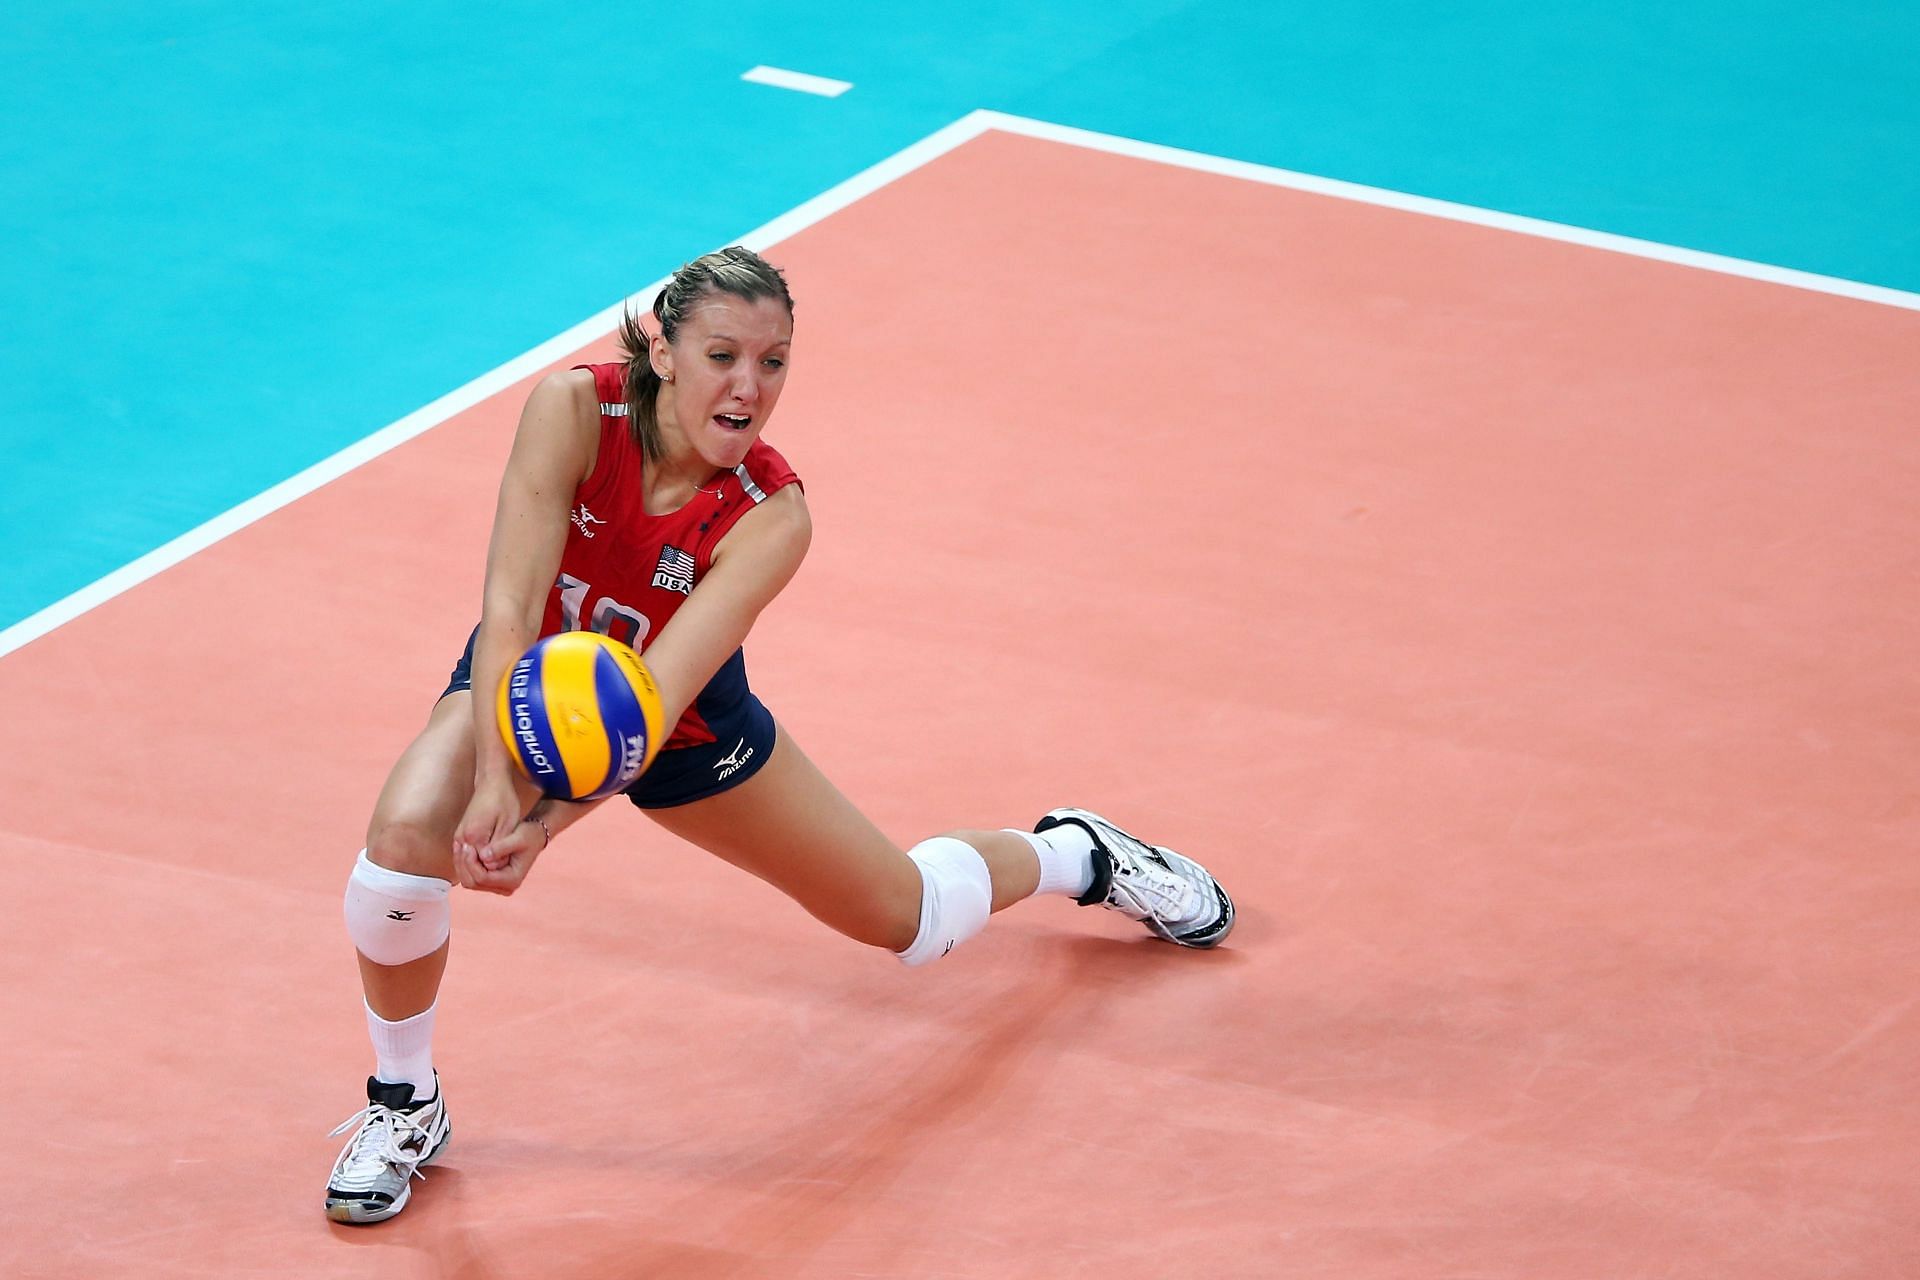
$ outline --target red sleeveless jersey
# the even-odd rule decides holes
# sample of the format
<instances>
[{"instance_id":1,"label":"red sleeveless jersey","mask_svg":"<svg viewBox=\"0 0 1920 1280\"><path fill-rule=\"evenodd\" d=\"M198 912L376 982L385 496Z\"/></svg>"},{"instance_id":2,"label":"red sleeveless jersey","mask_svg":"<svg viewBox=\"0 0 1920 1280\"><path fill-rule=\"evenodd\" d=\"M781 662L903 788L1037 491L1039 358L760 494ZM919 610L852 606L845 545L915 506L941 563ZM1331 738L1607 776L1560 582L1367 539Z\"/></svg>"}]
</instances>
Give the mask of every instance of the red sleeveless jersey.
<instances>
[{"instance_id":1,"label":"red sleeveless jersey","mask_svg":"<svg viewBox=\"0 0 1920 1280\"><path fill-rule=\"evenodd\" d=\"M541 635L590 628L641 650L664 627L710 567L713 549L739 518L778 489L799 480L781 455L763 441L754 442L740 467L715 475L680 510L660 515L647 515L642 499L643 451L630 437L623 385L624 364L577 365L592 372L600 404L600 441L593 470L576 491L559 572L542 620ZM688 708L663 747L671 749L715 741L707 723L747 696L743 653L737 650Z\"/></svg>"}]
</instances>

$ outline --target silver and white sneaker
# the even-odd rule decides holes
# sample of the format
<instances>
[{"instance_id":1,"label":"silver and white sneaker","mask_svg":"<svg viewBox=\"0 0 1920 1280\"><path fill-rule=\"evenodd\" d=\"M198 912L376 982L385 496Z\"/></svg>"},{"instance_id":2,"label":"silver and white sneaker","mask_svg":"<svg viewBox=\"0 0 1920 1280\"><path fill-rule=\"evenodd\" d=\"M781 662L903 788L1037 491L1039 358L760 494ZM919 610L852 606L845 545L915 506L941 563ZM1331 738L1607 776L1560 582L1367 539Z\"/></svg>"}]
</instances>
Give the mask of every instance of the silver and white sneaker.
<instances>
[{"instance_id":1,"label":"silver and white sneaker","mask_svg":"<svg viewBox=\"0 0 1920 1280\"><path fill-rule=\"evenodd\" d=\"M1150 845L1093 812L1076 808L1060 808L1050 811L1035 827L1037 833L1069 823L1082 827L1094 838L1094 883L1077 901L1083 905L1102 905L1143 923L1155 936L1188 948L1214 948L1230 934L1235 920L1234 904L1215 878L1198 863L1164 847Z\"/></svg>"},{"instance_id":2,"label":"silver and white sneaker","mask_svg":"<svg viewBox=\"0 0 1920 1280\"><path fill-rule=\"evenodd\" d=\"M398 1214L410 1199L412 1178L421 1177L418 1167L433 1161L445 1150L450 1134L450 1124L436 1075L435 1097L422 1105L413 1103L414 1088L408 1083L388 1083L368 1078L368 1105L332 1131L335 1136L358 1125L333 1167L326 1195L326 1216L339 1223L362 1224L382 1221Z\"/></svg>"}]
</instances>

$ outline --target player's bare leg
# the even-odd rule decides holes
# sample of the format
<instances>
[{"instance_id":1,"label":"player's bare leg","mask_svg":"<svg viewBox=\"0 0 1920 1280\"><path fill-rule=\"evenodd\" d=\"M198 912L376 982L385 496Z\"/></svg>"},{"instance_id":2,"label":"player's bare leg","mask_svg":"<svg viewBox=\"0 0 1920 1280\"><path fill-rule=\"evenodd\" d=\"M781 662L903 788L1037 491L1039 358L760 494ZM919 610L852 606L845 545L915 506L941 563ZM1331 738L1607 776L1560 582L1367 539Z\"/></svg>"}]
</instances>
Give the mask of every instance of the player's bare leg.
<instances>
[{"instance_id":1,"label":"player's bare leg","mask_svg":"<svg viewBox=\"0 0 1920 1280\"><path fill-rule=\"evenodd\" d=\"M448 956L450 939L398 963L382 963L356 950L376 1053L376 1071L367 1081L367 1105L334 1132L353 1131L330 1172L325 1207L329 1218L346 1223L372 1223L390 1218L406 1207L418 1168L444 1152L451 1129L431 1061L432 1014ZM349 885L349 915L366 914L370 897L393 918L393 930L424 922L432 910L444 916L453 873L452 833L471 795L474 764L470 695L462 691L439 700L425 727L392 768L369 821L366 849ZM382 937L378 947L404 946L402 942Z\"/></svg>"},{"instance_id":2,"label":"player's bare leg","mask_svg":"<svg viewBox=\"0 0 1920 1280\"><path fill-rule=\"evenodd\" d=\"M647 811L665 829L774 885L831 928L864 943L898 952L912 945L920 924L923 878L917 863L842 795L782 728L766 765L748 781L716 796L676 807ZM992 882L992 908L997 910L1032 894L1038 874L1033 851L1022 838L1004 831L953 833L976 849Z\"/></svg>"},{"instance_id":3,"label":"player's bare leg","mask_svg":"<svg viewBox=\"0 0 1920 1280\"><path fill-rule=\"evenodd\" d=\"M368 860L391 871L452 882L454 875L451 848L453 831L471 796L474 765L471 694L460 690L441 699L432 710L427 725L402 754L388 775L367 826L366 845ZM448 943L427 956L398 965L377 964L361 952L357 956L368 1005L383 1018L398 1020L418 1014L433 1004L446 966Z\"/></svg>"},{"instance_id":4,"label":"player's bare leg","mask_svg":"<svg viewBox=\"0 0 1920 1280\"><path fill-rule=\"evenodd\" d=\"M1190 946L1213 946L1231 929L1232 904L1204 869L1171 851L1146 844L1085 810L1057 810L1044 819L1039 834L965 829L902 851L847 800L782 729L767 764L749 781L720 795L674 808L648 811L664 828L775 885L828 925L856 940L894 951L913 964L937 957L979 928L988 915L1041 890L1069 893L1084 904L1110 906L1149 926L1158 936Z\"/></svg>"}]
</instances>

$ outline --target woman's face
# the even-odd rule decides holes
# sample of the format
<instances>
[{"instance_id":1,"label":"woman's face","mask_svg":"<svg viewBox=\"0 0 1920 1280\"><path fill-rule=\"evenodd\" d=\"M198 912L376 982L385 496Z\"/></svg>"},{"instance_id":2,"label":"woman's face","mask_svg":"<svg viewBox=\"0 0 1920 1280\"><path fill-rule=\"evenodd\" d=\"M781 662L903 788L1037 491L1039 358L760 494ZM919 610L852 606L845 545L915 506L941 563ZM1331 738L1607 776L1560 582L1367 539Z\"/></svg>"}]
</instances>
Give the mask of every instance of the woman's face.
<instances>
[{"instance_id":1,"label":"woman's face","mask_svg":"<svg viewBox=\"0 0 1920 1280\"><path fill-rule=\"evenodd\" d=\"M655 369L664 376L671 373L669 411L674 425L703 461L716 468L731 469L739 465L771 415L783 385L793 322L783 302L774 298L751 300L715 291L696 305L671 344L656 337L652 354Z\"/></svg>"}]
</instances>

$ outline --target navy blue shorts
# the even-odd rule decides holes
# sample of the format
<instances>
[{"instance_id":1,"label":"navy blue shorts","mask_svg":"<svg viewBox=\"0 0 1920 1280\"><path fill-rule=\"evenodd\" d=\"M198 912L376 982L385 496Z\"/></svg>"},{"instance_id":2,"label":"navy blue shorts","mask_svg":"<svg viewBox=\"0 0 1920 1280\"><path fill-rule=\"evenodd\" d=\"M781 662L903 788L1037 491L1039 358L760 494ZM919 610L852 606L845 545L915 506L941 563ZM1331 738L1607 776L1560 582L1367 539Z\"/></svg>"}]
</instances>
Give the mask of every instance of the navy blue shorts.
<instances>
[{"instance_id":1,"label":"navy blue shorts","mask_svg":"<svg viewBox=\"0 0 1920 1280\"><path fill-rule=\"evenodd\" d=\"M724 709L702 704L702 714L716 738L715 742L661 750L645 774L623 792L632 803L643 809L661 809L686 804L725 792L751 778L769 759L776 735L775 719L750 689L741 700ZM471 688L473 650L478 631L476 626L440 697Z\"/></svg>"}]
</instances>

